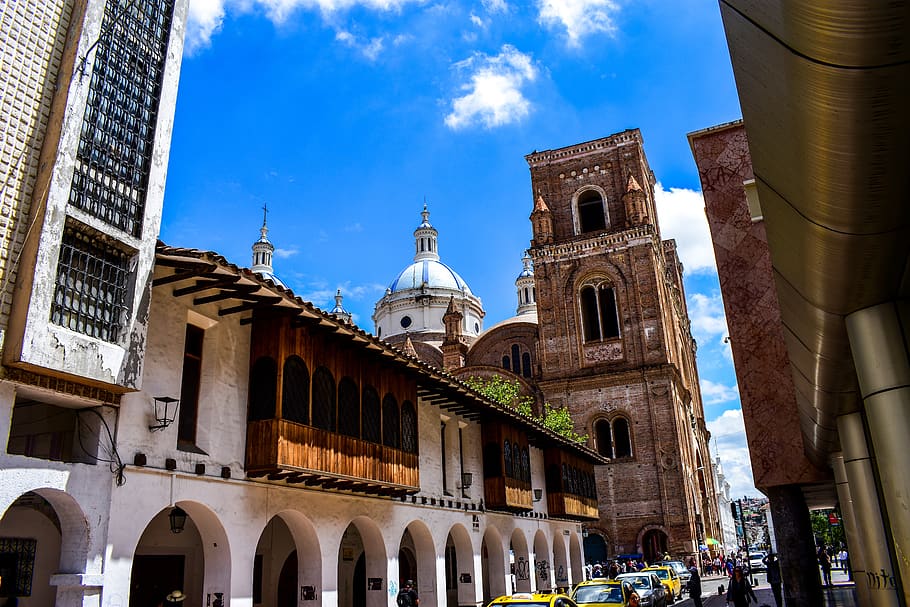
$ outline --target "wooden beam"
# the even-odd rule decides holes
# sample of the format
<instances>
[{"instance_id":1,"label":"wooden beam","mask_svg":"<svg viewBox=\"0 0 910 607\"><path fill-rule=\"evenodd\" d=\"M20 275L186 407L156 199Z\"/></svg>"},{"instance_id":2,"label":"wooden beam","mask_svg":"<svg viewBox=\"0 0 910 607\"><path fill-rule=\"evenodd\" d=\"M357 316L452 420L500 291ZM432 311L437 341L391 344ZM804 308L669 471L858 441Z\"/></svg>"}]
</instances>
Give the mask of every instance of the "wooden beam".
<instances>
[{"instance_id":1,"label":"wooden beam","mask_svg":"<svg viewBox=\"0 0 910 607\"><path fill-rule=\"evenodd\" d=\"M196 284L192 286L175 289L172 293L175 297L179 297L203 291L214 288L226 287L240 280L240 276L234 275L227 275L222 278L214 278L207 280L197 280Z\"/></svg>"},{"instance_id":2,"label":"wooden beam","mask_svg":"<svg viewBox=\"0 0 910 607\"><path fill-rule=\"evenodd\" d=\"M194 305L201 305L229 299L243 299L247 296L261 289L261 285L234 285L228 289L224 289L219 292L220 293L196 298L193 301Z\"/></svg>"},{"instance_id":3,"label":"wooden beam","mask_svg":"<svg viewBox=\"0 0 910 607\"><path fill-rule=\"evenodd\" d=\"M281 297L275 296L277 297L265 297L256 302L247 303L232 307L219 310L218 315L223 316L271 306L281 301Z\"/></svg>"}]
</instances>

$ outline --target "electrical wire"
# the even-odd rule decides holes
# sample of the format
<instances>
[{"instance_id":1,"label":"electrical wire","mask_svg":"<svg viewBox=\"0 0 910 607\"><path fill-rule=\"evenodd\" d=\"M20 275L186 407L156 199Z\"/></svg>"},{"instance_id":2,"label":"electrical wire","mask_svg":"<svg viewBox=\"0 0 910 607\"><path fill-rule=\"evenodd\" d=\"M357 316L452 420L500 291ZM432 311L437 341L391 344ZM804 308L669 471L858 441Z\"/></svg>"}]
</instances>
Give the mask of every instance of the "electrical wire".
<instances>
[{"instance_id":1,"label":"electrical wire","mask_svg":"<svg viewBox=\"0 0 910 607\"><path fill-rule=\"evenodd\" d=\"M123 462L117 450L115 441L108 423L96 408L77 409L76 414L80 424L80 429L77 433L79 444L85 454L96 461L103 463L108 463L111 471L114 475L116 487L123 486L126 482L124 471L126 466ZM90 412L97 416L105 429L109 441L108 445L102 445L99 440L99 448L104 449L104 453L109 457L105 458L94 455L86 449L82 441L83 438L81 428L85 427L88 433L91 431L87 423L81 419L81 413Z\"/></svg>"}]
</instances>

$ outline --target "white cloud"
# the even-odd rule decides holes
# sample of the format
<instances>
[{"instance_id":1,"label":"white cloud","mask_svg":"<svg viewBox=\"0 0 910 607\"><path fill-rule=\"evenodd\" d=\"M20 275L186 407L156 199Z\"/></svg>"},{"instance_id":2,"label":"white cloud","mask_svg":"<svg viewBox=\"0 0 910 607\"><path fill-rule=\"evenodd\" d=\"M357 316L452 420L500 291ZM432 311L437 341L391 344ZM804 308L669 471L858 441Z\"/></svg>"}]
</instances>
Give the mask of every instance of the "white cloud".
<instances>
[{"instance_id":1,"label":"white cloud","mask_svg":"<svg viewBox=\"0 0 910 607\"><path fill-rule=\"evenodd\" d=\"M373 38L368 41L362 41L350 32L341 30L336 33L336 40L360 52L370 61L375 61L378 57L384 47L384 37Z\"/></svg>"},{"instance_id":2,"label":"white cloud","mask_svg":"<svg viewBox=\"0 0 910 607\"><path fill-rule=\"evenodd\" d=\"M719 456L724 475L731 486L730 495L735 498L743 496L757 496L761 495L755 487L741 409L731 409L723 412L716 420L707 420L707 426L712 438L712 453Z\"/></svg>"},{"instance_id":3,"label":"white cloud","mask_svg":"<svg viewBox=\"0 0 910 607\"><path fill-rule=\"evenodd\" d=\"M729 335L721 296L718 291L712 294L698 293L689 294L687 305L693 335L698 342L703 344L710 343L722 344L728 347L723 340Z\"/></svg>"},{"instance_id":4,"label":"white cloud","mask_svg":"<svg viewBox=\"0 0 910 607\"><path fill-rule=\"evenodd\" d=\"M611 36L617 29L612 18L619 9L618 3L613 0L538 0L537 4L539 12L538 20L542 24L548 26L563 26L567 33L569 46L576 47L580 46L582 38L592 34L603 33Z\"/></svg>"},{"instance_id":5,"label":"white cloud","mask_svg":"<svg viewBox=\"0 0 910 607\"><path fill-rule=\"evenodd\" d=\"M506 12L509 7L505 0L482 0L481 4L488 13Z\"/></svg>"},{"instance_id":6,"label":"white cloud","mask_svg":"<svg viewBox=\"0 0 910 607\"><path fill-rule=\"evenodd\" d=\"M470 12L470 19L472 23L479 28L485 28L487 24L484 20L473 12Z\"/></svg>"},{"instance_id":7,"label":"white cloud","mask_svg":"<svg viewBox=\"0 0 910 607\"><path fill-rule=\"evenodd\" d=\"M476 53L470 58L455 64L458 70L470 70L469 81L460 88L467 93L452 100L452 112L445 117L445 124L455 130L480 123L488 129L520 121L531 112L531 104L524 95L522 87L536 79L538 71L529 54L522 53L510 45L503 45L500 54L493 56Z\"/></svg>"},{"instance_id":8,"label":"white cloud","mask_svg":"<svg viewBox=\"0 0 910 607\"><path fill-rule=\"evenodd\" d=\"M274 252L274 256L280 259L284 259L289 258L298 254L300 251L296 248L276 248Z\"/></svg>"},{"instance_id":9,"label":"white cloud","mask_svg":"<svg viewBox=\"0 0 910 607\"><path fill-rule=\"evenodd\" d=\"M712 241L705 211L704 200L700 192L683 188L664 189L659 182L655 188L655 199L662 238L675 238L680 258L686 271L690 273L707 272L716 274L716 263Z\"/></svg>"},{"instance_id":10,"label":"white cloud","mask_svg":"<svg viewBox=\"0 0 910 607\"><path fill-rule=\"evenodd\" d=\"M233 12L246 12L257 9L263 11L270 20L277 24L283 23L295 10L318 10L325 18L335 13L359 7L379 11L391 11L400 10L410 4L422 4L427 0L190 0L186 39L186 53L191 55L198 50L210 46L212 38L222 27L227 9ZM381 39L374 39L363 47L364 54L373 53L375 59L381 49Z\"/></svg>"},{"instance_id":11,"label":"white cloud","mask_svg":"<svg viewBox=\"0 0 910 607\"><path fill-rule=\"evenodd\" d=\"M739 398L738 388L736 385L730 386L704 379L703 378L700 382L700 389L704 404L708 405L712 405L733 402L738 402Z\"/></svg>"},{"instance_id":12,"label":"white cloud","mask_svg":"<svg viewBox=\"0 0 910 607\"><path fill-rule=\"evenodd\" d=\"M187 55L191 55L198 50L210 46L212 36L221 29L225 13L224 0L191 0L188 9L188 20L185 46Z\"/></svg>"}]
</instances>

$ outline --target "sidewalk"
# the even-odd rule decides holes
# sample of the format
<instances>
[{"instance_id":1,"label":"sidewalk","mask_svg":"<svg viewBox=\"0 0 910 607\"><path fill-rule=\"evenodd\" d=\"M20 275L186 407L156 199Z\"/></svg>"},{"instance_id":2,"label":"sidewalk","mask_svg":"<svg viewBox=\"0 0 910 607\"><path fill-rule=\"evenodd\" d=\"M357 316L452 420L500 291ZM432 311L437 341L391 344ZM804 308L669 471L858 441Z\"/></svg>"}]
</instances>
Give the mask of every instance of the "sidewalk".
<instances>
[{"instance_id":1,"label":"sidewalk","mask_svg":"<svg viewBox=\"0 0 910 607\"><path fill-rule=\"evenodd\" d=\"M846 574L836 571L832 571L832 579L834 586L824 589L825 598L824 607L854 607L858 605L854 591L853 583L848 580ZM705 607L724 607L726 601L725 594L718 594L718 586L723 585L725 592L728 586L728 577L722 576L702 577L702 602ZM756 580L755 593L758 599L757 607L775 607L774 597L771 588L766 582L763 574L756 574ZM689 597L682 601L675 604L676 607L691 607L693 603Z\"/></svg>"}]
</instances>

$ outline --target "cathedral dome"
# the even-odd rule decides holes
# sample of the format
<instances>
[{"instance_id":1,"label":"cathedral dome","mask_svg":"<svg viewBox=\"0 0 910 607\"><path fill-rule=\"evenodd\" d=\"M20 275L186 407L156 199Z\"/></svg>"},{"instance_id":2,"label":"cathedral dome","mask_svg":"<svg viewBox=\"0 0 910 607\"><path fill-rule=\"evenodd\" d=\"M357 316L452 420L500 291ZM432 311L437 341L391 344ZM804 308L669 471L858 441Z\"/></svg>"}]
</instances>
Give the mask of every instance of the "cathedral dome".
<instances>
[{"instance_id":1,"label":"cathedral dome","mask_svg":"<svg viewBox=\"0 0 910 607\"><path fill-rule=\"evenodd\" d=\"M471 295L471 290L462 278L451 268L438 260L428 259L422 259L413 263L402 270L389 286L389 292L394 293L405 290L419 289L424 286L428 288L441 288L457 290Z\"/></svg>"},{"instance_id":2,"label":"cathedral dome","mask_svg":"<svg viewBox=\"0 0 910 607\"><path fill-rule=\"evenodd\" d=\"M451 301L462 317L461 334L467 342L472 341L483 329L482 319L485 315L480 299L474 294L460 275L440 260L438 245L438 233L429 220L429 212L424 204L421 222L414 232L414 260L392 280L381 299L375 305L373 317L377 335L394 343L402 341L409 335L416 342L437 346L442 343L446 328L444 317Z\"/></svg>"}]
</instances>

